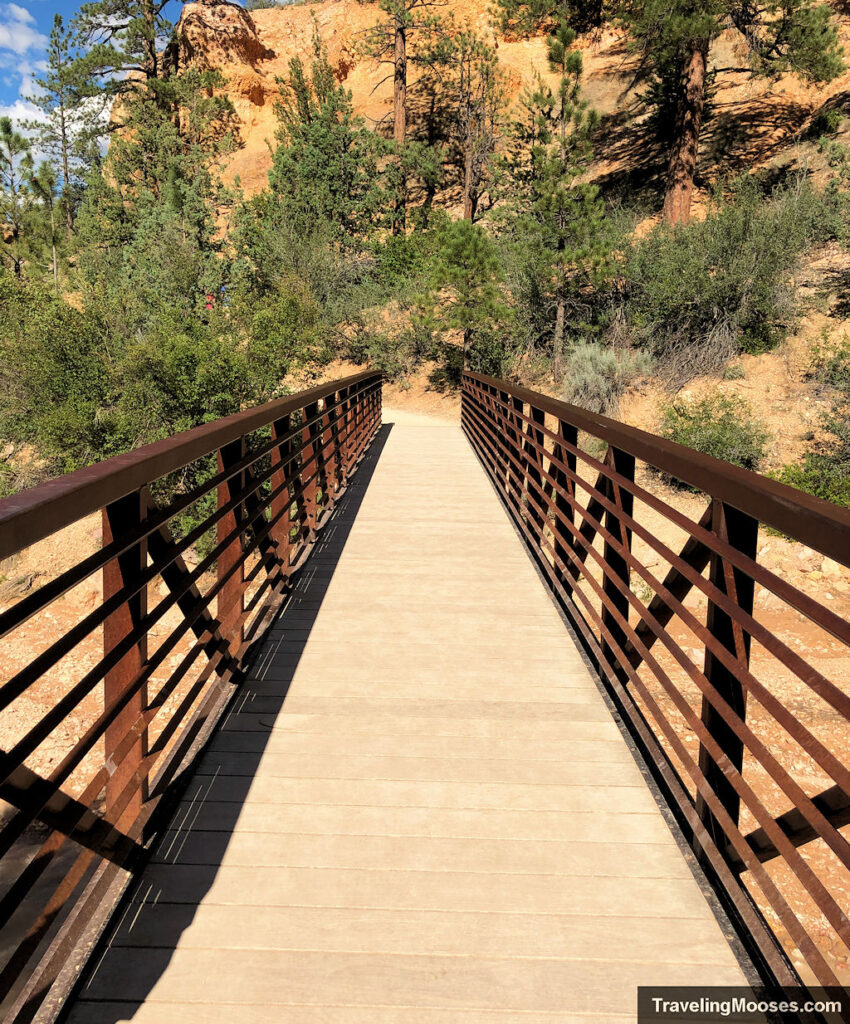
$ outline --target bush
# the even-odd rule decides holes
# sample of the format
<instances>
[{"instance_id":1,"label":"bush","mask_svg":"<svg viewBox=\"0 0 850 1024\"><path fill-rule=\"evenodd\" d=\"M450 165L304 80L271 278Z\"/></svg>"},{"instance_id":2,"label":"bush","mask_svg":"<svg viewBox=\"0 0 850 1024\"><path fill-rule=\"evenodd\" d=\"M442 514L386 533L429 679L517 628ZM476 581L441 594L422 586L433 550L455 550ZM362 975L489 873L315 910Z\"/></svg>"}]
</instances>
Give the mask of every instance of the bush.
<instances>
[{"instance_id":1,"label":"bush","mask_svg":"<svg viewBox=\"0 0 850 1024\"><path fill-rule=\"evenodd\" d=\"M823 499L850 508L850 344L845 340L837 345L819 347L815 350L812 374L818 381L833 390L833 398L829 412L820 424L826 434L815 441L812 447L799 462L784 466L778 476L781 481Z\"/></svg>"},{"instance_id":2,"label":"bush","mask_svg":"<svg viewBox=\"0 0 850 1024\"><path fill-rule=\"evenodd\" d=\"M648 353L614 348L591 342L576 344L568 354L563 396L566 401L597 413L613 413L618 409L620 397L637 377L647 374L652 367L652 360Z\"/></svg>"},{"instance_id":3,"label":"bush","mask_svg":"<svg viewBox=\"0 0 850 1024\"><path fill-rule=\"evenodd\" d=\"M842 124L843 119L843 115L841 111L836 109L822 111L815 115L806 134L809 138L819 138L823 136L830 136L836 134Z\"/></svg>"},{"instance_id":4,"label":"bush","mask_svg":"<svg viewBox=\"0 0 850 1024\"><path fill-rule=\"evenodd\" d=\"M766 196L752 177L739 182L731 198L715 197L712 210L704 222L671 229L663 224L637 243L627 255L624 269L627 322L635 339L646 344L659 360L661 374L679 384L697 375L718 370L739 352L766 351L784 338L797 312L792 277L798 258L811 244L832 233L831 199L800 178Z\"/></svg>"},{"instance_id":5,"label":"bush","mask_svg":"<svg viewBox=\"0 0 850 1024\"><path fill-rule=\"evenodd\" d=\"M0 274L0 437L34 445L50 470L69 471L91 462L109 443L100 414L109 399L111 362L96 322L58 298Z\"/></svg>"},{"instance_id":6,"label":"bush","mask_svg":"<svg viewBox=\"0 0 850 1024\"><path fill-rule=\"evenodd\" d=\"M719 394L696 400L674 403L663 409L662 416L661 433L663 437L703 453L750 470L756 469L764 457L766 443L769 437L763 425L753 417L750 406L741 398Z\"/></svg>"}]
</instances>

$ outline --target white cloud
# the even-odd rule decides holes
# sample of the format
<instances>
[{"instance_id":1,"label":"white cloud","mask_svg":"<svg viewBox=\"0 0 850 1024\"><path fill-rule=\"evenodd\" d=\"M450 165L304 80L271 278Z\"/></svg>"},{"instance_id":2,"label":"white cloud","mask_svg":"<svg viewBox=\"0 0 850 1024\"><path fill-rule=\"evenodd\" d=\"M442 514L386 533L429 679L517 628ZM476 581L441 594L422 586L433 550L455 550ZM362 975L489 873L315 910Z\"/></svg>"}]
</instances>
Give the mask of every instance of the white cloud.
<instances>
[{"instance_id":1,"label":"white cloud","mask_svg":"<svg viewBox=\"0 0 850 1024\"><path fill-rule=\"evenodd\" d=\"M14 122L17 129L20 129L21 122L26 121L44 121L44 114L38 108L22 99L18 99L10 104L0 104L0 116L6 116L11 117Z\"/></svg>"},{"instance_id":2,"label":"white cloud","mask_svg":"<svg viewBox=\"0 0 850 1024\"><path fill-rule=\"evenodd\" d=\"M35 22L31 14L23 8L13 3L0 6L0 49L11 51L22 56L32 50L43 50L48 44L48 38L35 28Z\"/></svg>"},{"instance_id":3,"label":"white cloud","mask_svg":"<svg viewBox=\"0 0 850 1024\"><path fill-rule=\"evenodd\" d=\"M9 3L7 8L12 18L20 23L25 24L36 25L35 19L30 12L14 3Z\"/></svg>"}]
</instances>

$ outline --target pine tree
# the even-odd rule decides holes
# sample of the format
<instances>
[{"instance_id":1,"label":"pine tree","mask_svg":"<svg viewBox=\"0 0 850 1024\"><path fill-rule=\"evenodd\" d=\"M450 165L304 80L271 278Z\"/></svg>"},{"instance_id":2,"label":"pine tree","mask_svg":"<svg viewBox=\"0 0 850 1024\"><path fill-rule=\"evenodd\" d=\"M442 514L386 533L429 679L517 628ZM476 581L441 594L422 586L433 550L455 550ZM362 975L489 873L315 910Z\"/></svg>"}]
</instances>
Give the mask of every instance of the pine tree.
<instances>
[{"instance_id":1,"label":"pine tree","mask_svg":"<svg viewBox=\"0 0 850 1024\"><path fill-rule=\"evenodd\" d=\"M40 206L45 215L46 239L51 255L51 269L55 293L59 295L58 237L57 232L56 213L59 182L55 167L46 160L34 168L30 165L27 169L27 183L35 205Z\"/></svg>"},{"instance_id":2,"label":"pine tree","mask_svg":"<svg viewBox=\"0 0 850 1024\"><path fill-rule=\"evenodd\" d=\"M14 129L12 119L4 115L0 120L0 218L3 222L3 229L8 241L2 248L3 254L7 256L16 277L22 277L24 261L23 242L24 221L28 197L26 181L33 167L30 141Z\"/></svg>"},{"instance_id":3,"label":"pine tree","mask_svg":"<svg viewBox=\"0 0 850 1024\"><path fill-rule=\"evenodd\" d=\"M35 80L39 91L27 101L40 110L40 118L25 123L25 128L32 133L37 145L60 169L63 211L68 231L73 228L74 212L79 199L79 187L91 148L102 128L103 107L96 99L97 90L91 81L82 74L73 42L73 33L65 24L61 16L56 14L49 39L44 74Z\"/></svg>"},{"instance_id":4,"label":"pine tree","mask_svg":"<svg viewBox=\"0 0 850 1024\"><path fill-rule=\"evenodd\" d=\"M444 80L443 101L449 109L449 140L454 149L460 172L464 219L474 222L479 215L479 207L487 186L491 165L498 140L502 116L506 102L505 84L495 50L473 29L460 27L447 20L441 38L428 56L428 63Z\"/></svg>"},{"instance_id":5,"label":"pine tree","mask_svg":"<svg viewBox=\"0 0 850 1024\"><path fill-rule=\"evenodd\" d=\"M386 141L366 128L363 120L355 115L350 92L337 82L319 34L314 32L313 57L309 73L298 56L290 61L288 75L279 81L281 92L276 108L279 125L277 133L278 144L269 177L272 192L294 217L311 229L318 222L330 222L342 242L365 237L376 227L390 224L398 196L388 193L387 176L380 171L380 163L390 150Z\"/></svg>"},{"instance_id":6,"label":"pine tree","mask_svg":"<svg viewBox=\"0 0 850 1024\"><path fill-rule=\"evenodd\" d=\"M463 331L463 367L486 373L500 373L505 351L505 333L501 328L508 315L500 287L501 268L493 242L481 226L465 219L446 224L440 234L439 256L434 283L441 293L440 316L447 328Z\"/></svg>"},{"instance_id":7,"label":"pine tree","mask_svg":"<svg viewBox=\"0 0 850 1024\"><path fill-rule=\"evenodd\" d=\"M643 74L655 84L657 95L672 93L667 99L673 111L672 140L669 154L663 212L668 223L686 223L689 219L705 105L711 46L726 27L732 25L738 32L750 58L747 67L733 70L771 77L788 71L815 83L832 80L843 68L841 49L828 6L807 0L771 0L763 5L742 4L734 0L642 0L625 6L622 17L640 56Z\"/></svg>"},{"instance_id":8,"label":"pine tree","mask_svg":"<svg viewBox=\"0 0 850 1024\"><path fill-rule=\"evenodd\" d=\"M163 45L172 35L174 26L164 14L170 0L91 0L82 4L73 22L76 41L84 53L78 63L77 72L82 78L98 82L102 91L108 95L126 94L137 88L139 81L149 82L163 75Z\"/></svg>"},{"instance_id":9,"label":"pine tree","mask_svg":"<svg viewBox=\"0 0 850 1024\"><path fill-rule=\"evenodd\" d=\"M404 229L407 200L406 192L407 164L403 152L407 142L408 104L408 73L410 62L417 63L417 59L410 51L410 44L415 34L424 33L431 35L439 30L439 20L424 13L429 7L444 6L445 0L377 0L386 19L367 30L362 41L363 50L380 65L391 64L393 85L393 139L400 171L399 204L392 231L397 234ZM375 84L376 90L386 78Z\"/></svg>"},{"instance_id":10,"label":"pine tree","mask_svg":"<svg viewBox=\"0 0 850 1024\"><path fill-rule=\"evenodd\" d=\"M532 242L544 263L554 313L551 334L553 370L556 376L562 373L568 309L578 295L594 283L610 262L611 242L603 204L597 187L579 180L592 159L591 135L599 120L581 96L582 55L571 49L576 33L562 24L548 40L549 68L559 75L556 92L538 78L535 87L523 96L519 115L509 127L510 143L501 167L506 209L503 217L508 234Z\"/></svg>"},{"instance_id":11,"label":"pine tree","mask_svg":"<svg viewBox=\"0 0 850 1024\"><path fill-rule=\"evenodd\" d=\"M521 37L551 30L562 24L581 31L615 17L628 31L640 63L633 83L642 85L647 99L663 115L655 118L669 147L663 209L668 223L688 222L706 102L712 44L727 27L736 29L749 59L745 67L726 70L769 77L788 72L813 82L828 82L843 70L842 52L829 6L812 0L768 0L763 4L743 3L738 0L633 0L608 10L601 0L573 2L569 0L499 0L501 30Z\"/></svg>"}]
</instances>

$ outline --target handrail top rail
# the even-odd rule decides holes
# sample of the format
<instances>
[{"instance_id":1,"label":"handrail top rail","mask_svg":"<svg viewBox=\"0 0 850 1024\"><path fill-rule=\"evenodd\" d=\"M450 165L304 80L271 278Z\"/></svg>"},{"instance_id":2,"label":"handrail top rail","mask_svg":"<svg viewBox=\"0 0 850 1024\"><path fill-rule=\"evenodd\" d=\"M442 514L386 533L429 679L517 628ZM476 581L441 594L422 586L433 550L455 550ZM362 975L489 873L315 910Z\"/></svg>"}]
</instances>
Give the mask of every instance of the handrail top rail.
<instances>
[{"instance_id":1,"label":"handrail top rail","mask_svg":"<svg viewBox=\"0 0 850 1024\"><path fill-rule=\"evenodd\" d=\"M687 483L845 565L850 566L850 511L752 471L728 463L653 434L509 382L471 371L464 371L464 376L517 397L571 425L594 435L661 471Z\"/></svg>"},{"instance_id":2,"label":"handrail top rail","mask_svg":"<svg viewBox=\"0 0 850 1024\"><path fill-rule=\"evenodd\" d=\"M0 501L0 561L144 486L270 423L340 390L382 375L378 370L366 370L209 422L44 482Z\"/></svg>"}]
</instances>

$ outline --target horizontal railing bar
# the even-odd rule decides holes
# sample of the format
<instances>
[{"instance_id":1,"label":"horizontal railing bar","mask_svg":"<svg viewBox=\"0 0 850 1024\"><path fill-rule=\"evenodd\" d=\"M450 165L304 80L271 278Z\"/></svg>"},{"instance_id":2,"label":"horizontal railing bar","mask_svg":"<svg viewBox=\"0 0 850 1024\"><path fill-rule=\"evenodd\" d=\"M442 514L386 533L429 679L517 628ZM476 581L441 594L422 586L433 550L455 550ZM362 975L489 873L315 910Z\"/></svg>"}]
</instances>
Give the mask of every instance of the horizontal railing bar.
<instances>
[{"instance_id":1,"label":"horizontal railing bar","mask_svg":"<svg viewBox=\"0 0 850 1024\"><path fill-rule=\"evenodd\" d=\"M150 483L167 475L239 438L340 390L371 378L381 379L374 371L365 371L350 376L192 429L54 479L0 501L0 561Z\"/></svg>"},{"instance_id":2,"label":"horizontal railing bar","mask_svg":"<svg viewBox=\"0 0 850 1024\"><path fill-rule=\"evenodd\" d=\"M160 646L136 679L129 684L121 698L103 712L59 768L67 767L72 754L77 764L84 757L117 714L141 688L185 633L194 627L202 611L206 609L232 574L239 569L238 563L210 589L207 595L202 595L196 603L197 612L191 620L186 616L184 620ZM248 524L244 524L232 531L228 535L186 579L182 588L170 594L175 601L188 592L189 585L196 581L193 577L202 575L207 561L214 561L220 553L218 549L230 544L235 537L244 532ZM250 545L243 553L243 558L258 546L284 512L282 511L265 525L263 530L257 533ZM0 833L0 856L8 846L3 841L7 831L13 824L17 824L17 819L13 819ZM0 758L0 764L17 749L26 738L25 736L9 754ZM275 492L267 496L263 509L273 500ZM151 614L161 611L164 602L160 602ZM204 639L205 646L216 637L211 632L209 639ZM360 450L374 437L374 433L365 440ZM37 815L38 809L31 812L30 822ZM62 776L62 782L76 765ZM122 641L136 638L134 633ZM288 480L277 490L289 485ZM219 613L219 618L226 616L227 609L223 614ZM238 497L233 504L240 504ZM65 699L71 696L73 689ZM31 732L37 732L37 727ZM57 780L56 789L60 783ZM84 694L78 698L83 699Z\"/></svg>"},{"instance_id":3,"label":"horizontal railing bar","mask_svg":"<svg viewBox=\"0 0 850 1024\"><path fill-rule=\"evenodd\" d=\"M693 486L845 565L850 566L850 511L748 470L743 469L647 432L512 384L506 387L510 394L625 451L662 472ZM506 390L505 382L476 373L466 372L465 377L502 391Z\"/></svg>"},{"instance_id":4,"label":"horizontal railing bar","mask_svg":"<svg viewBox=\"0 0 850 1024\"><path fill-rule=\"evenodd\" d=\"M681 569L682 573L710 599L725 611L794 673L800 681L833 707L846 719L850 719L850 697L805 661L792 649L736 604L714 584L685 564ZM662 584L629 551L594 518L589 506L585 508L563 490L551 476L541 469L542 474L583 518L591 520L595 531L616 545L620 553L644 578L659 595ZM596 501L604 510L615 512L630 529L648 543L656 553L675 564L675 554L632 516L626 514L600 492L590 491L596 494ZM709 649L733 672L743 672L742 680L758 688L764 695L762 702L771 701L773 708L780 705L758 682L752 674L742 668L732 654L705 631L702 637ZM665 591L666 598L697 627L697 632L704 629L671 591ZM574 533L574 529L551 502L550 507L559 522ZM579 552L579 559L583 564L590 550L585 534L581 532L581 543L588 549L583 553ZM559 469L575 480L575 475L567 466L559 464ZM506 452L507 457L521 470L521 465L511 453ZM617 482L620 475L612 472L612 478ZM850 772L846 780L850 784Z\"/></svg>"},{"instance_id":5,"label":"horizontal railing bar","mask_svg":"<svg viewBox=\"0 0 850 1024\"><path fill-rule=\"evenodd\" d=\"M145 519L138 527L122 535L106 547L94 553L55 579L48 582L0 615L0 639L22 624L45 607L81 583L110 562L149 536L181 512L234 476L244 471L276 448L298 437L307 425L317 422L325 413L321 413L294 428L282 437L268 441L225 470L218 473L186 494L179 496L165 508L152 507ZM305 449L303 445L291 452L285 461L275 467L275 471L280 471L298 459ZM273 474L267 472L261 479L263 483ZM216 520L210 520L208 526L213 526ZM231 511L235 504L226 509ZM297 478L295 473L290 480Z\"/></svg>"},{"instance_id":6,"label":"horizontal railing bar","mask_svg":"<svg viewBox=\"0 0 850 1024\"><path fill-rule=\"evenodd\" d=\"M850 644L850 623L754 560L748 558L717 535L689 519L680 512L635 482L627 479L608 466L580 449L560 439L546 427L539 425L541 431L591 467L595 469L656 511L697 540L701 541L713 552L740 570L845 644ZM602 500L603 496L589 481L583 479L561 462L551 460L584 490ZM542 449L532 440L527 440L549 460L552 454ZM534 423L523 412L523 422Z\"/></svg>"}]
</instances>

